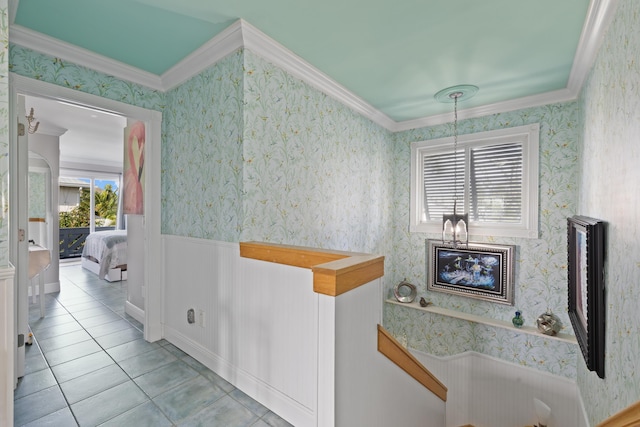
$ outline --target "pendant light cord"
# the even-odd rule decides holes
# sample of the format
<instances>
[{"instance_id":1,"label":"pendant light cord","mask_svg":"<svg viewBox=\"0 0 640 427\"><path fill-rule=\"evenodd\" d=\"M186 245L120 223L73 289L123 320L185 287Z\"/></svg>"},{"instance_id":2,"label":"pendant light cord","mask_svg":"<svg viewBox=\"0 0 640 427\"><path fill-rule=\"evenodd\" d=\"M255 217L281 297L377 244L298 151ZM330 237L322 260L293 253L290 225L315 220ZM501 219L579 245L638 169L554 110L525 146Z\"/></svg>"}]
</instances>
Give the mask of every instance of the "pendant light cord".
<instances>
[{"instance_id":1,"label":"pendant light cord","mask_svg":"<svg viewBox=\"0 0 640 427\"><path fill-rule=\"evenodd\" d=\"M457 202L457 153L458 131L458 125L457 127L458 118L457 107L458 99L461 94L460 92L456 92L456 93L449 95L454 98L454 160L453 158L454 164L454 208L453 213L456 214Z\"/></svg>"}]
</instances>

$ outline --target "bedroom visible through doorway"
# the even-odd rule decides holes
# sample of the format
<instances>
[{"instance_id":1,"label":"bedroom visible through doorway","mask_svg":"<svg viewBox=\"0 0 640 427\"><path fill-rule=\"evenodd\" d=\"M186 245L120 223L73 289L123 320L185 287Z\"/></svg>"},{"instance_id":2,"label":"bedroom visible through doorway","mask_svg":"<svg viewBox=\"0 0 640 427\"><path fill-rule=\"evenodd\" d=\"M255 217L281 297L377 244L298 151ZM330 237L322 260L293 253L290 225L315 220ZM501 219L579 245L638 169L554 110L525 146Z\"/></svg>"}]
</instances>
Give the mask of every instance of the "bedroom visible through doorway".
<instances>
[{"instance_id":1,"label":"bedroom visible through doorway","mask_svg":"<svg viewBox=\"0 0 640 427\"><path fill-rule=\"evenodd\" d=\"M160 272L149 267L146 260L160 257L161 240L160 231L160 134L162 117L161 113L48 83L10 73L11 105L13 113L33 107L36 120L41 122L39 130L47 131L49 135L63 136L72 127L88 126L98 131L96 135L83 139L82 144L67 153L60 153L63 159L68 153L71 158L59 164L60 169L55 172L55 191L59 191L58 176L88 177L84 172L88 169L87 165L101 163L101 168L92 176L95 180L108 179L116 180L122 172L123 149L119 147L101 152L93 145L110 131L98 126L94 116L105 116L121 122L114 127L122 147L124 138L123 130L128 119L144 123L146 130L146 162L144 170L145 216L137 222L142 225L137 236L141 243L136 250L140 253L139 265L141 276L139 287L139 298L144 308L137 312L145 325L145 338L152 342L161 338L162 277ZM70 106L84 116L73 120L72 126L45 124L48 113L39 105L24 103L22 109L18 108L20 97L57 103L57 110ZM18 244L17 235L12 228L10 238L11 246L18 249L10 253L14 266L26 265L23 253L26 243ZM13 144L10 151L12 174L17 177L19 145ZM101 162L88 162L83 158L87 151L98 155ZM17 192L13 188L11 206L18 207ZM50 222L58 224L57 202L56 209L52 213ZM55 151L59 151L51 139L44 145ZM17 283L25 282L24 275L17 271ZM11 127L12 136L17 134L16 127ZM20 227L19 221L13 220L14 227ZM17 218L16 212L11 211L12 218ZM27 135L30 140L38 137ZM95 221L90 221L90 225L95 225ZM70 175L65 171L74 171ZM17 286L16 293L21 289Z\"/></svg>"}]
</instances>

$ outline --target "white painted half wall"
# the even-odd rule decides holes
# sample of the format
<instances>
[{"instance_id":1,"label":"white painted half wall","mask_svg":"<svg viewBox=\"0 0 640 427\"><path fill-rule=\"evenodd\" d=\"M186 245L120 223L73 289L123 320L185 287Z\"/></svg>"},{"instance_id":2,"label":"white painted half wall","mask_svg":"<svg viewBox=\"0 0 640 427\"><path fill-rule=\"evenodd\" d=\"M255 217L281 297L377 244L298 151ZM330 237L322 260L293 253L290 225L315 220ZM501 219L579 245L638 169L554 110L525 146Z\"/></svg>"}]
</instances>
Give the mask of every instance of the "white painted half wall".
<instances>
[{"instance_id":1,"label":"white painted half wall","mask_svg":"<svg viewBox=\"0 0 640 427\"><path fill-rule=\"evenodd\" d=\"M317 339L318 297L312 290L312 274L310 270L240 258L238 244L169 236L164 236L165 292L164 327L166 339L185 351L249 395L297 426L314 425L317 399ZM194 309L196 322L190 325L187 320L188 309Z\"/></svg>"},{"instance_id":2,"label":"white painted half wall","mask_svg":"<svg viewBox=\"0 0 640 427\"><path fill-rule=\"evenodd\" d=\"M393 427L445 427L445 403L433 394L417 381L377 350L378 339L377 325L382 323L382 283L379 279L333 298L324 295L320 296L326 303L334 303L335 330L334 334L335 350L335 387L332 391L335 402L335 423L320 423L317 425Z\"/></svg>"},{"instance_id":3,"label":"white painted half wall","mask_svg":"<svg viewBox=\"0 0 640 427\"><path fill-rule=\"evenodd\" d=\"M407 427L444 427L446 404L377 351L377 326L382 320L382 280L377 279L334 298L313 292L313 275L311 270L240 257L239 244L163 235L164 295L164 338L297 427L314 426L326 427L363 425L385 427L396 425ZM191 308L195 313L194 323L189 323L187 312Z\"/></svg>"}]
</instances>

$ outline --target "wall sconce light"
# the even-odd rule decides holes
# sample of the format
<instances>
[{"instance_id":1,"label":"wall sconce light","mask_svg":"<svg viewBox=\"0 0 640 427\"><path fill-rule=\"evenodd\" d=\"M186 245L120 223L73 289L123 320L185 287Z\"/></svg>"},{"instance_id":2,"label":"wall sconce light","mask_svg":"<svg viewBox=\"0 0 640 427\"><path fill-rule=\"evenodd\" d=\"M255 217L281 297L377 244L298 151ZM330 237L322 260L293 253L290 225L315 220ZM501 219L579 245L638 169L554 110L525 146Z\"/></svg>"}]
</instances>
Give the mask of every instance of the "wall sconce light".
<instances>
[{"instance_id":1,"label":"wall sconce light","mask_svg":"<svg viewBox=\"0 0 640 427\"><path fill-rule=\"evenodd\" d=\"M34 112L34 108L30 108L30 113L26 118L28 122L28 130L29 134L33 134L36 133L39 125L38 121L35 122L35 126L33 123L35 121Z\"/></svg>"}]
</instances>

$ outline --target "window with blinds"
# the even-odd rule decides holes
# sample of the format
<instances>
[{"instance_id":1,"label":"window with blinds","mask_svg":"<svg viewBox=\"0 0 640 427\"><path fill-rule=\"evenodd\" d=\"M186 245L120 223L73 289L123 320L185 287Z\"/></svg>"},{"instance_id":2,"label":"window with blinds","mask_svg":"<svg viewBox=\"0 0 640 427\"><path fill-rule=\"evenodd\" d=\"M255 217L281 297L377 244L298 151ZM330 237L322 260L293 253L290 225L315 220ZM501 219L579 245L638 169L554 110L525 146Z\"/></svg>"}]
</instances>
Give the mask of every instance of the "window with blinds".
<instances>
[{"instance_id":1,"label":"window with blinds","mask_svg":"<svg viewBox=\"0 0 640 427\"><path fill-rule=\"evenodd\" d=\"M516 237L537 237L538 197L538 125L533 125L461 136L458 140L458 152L453 154L453 137L412 143L412 195L411 202L412 216L411 231L440 232L443 214L453 213L454 200L457 200L457 213L469 212L469 235L496 235Z\"/></svg>"}]
</instances>

